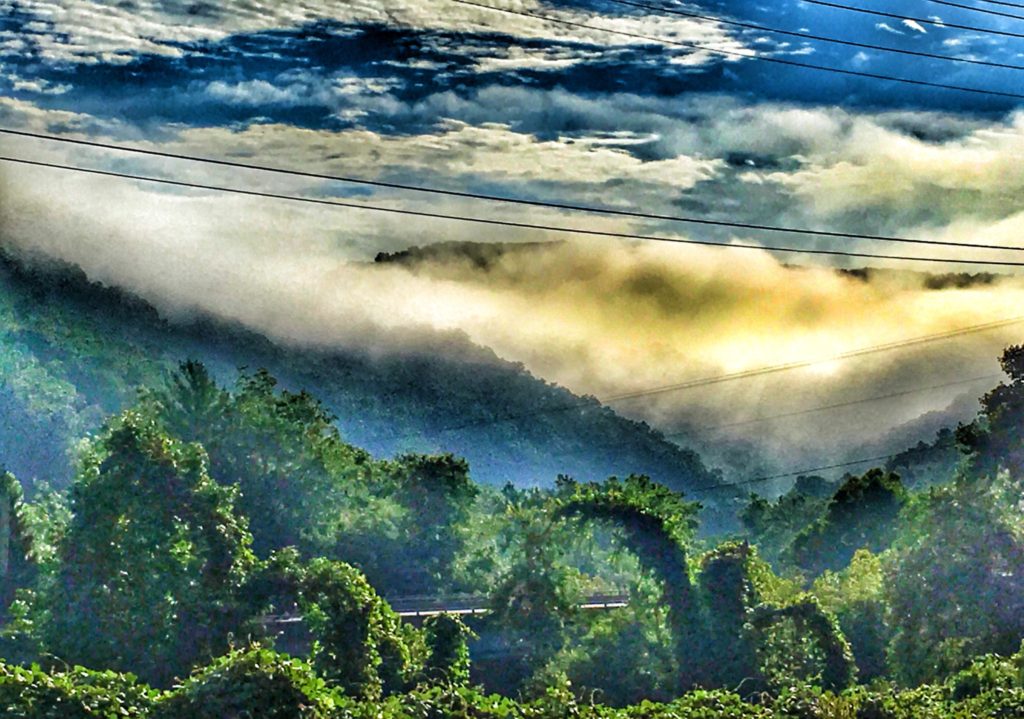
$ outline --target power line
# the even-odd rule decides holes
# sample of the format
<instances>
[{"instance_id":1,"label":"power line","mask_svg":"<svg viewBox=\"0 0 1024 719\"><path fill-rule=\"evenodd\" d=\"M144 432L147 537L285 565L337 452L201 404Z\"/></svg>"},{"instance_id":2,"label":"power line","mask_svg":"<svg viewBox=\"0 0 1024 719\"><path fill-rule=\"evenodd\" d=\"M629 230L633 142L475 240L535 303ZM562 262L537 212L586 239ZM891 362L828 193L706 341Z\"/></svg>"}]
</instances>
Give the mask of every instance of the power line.
<instances>
[{"instance_id":1,"label":"power line","mask_svg":"<svg viewBox=\"0 0 1024 719\"><path fill-rule=\"evenodd\" d=\"M531 18L562 25L596 31L644 40L658 44L685 47L723 55L732 56L801 68L819 70L849 76L888 81L918 86L1018 99L1024 99L1024 94L978 88L905 78L876 73L827 66L787 59L732 50L727 50L691 42L657 37L621 30L615 30L585 23L558 18L543 14L497 7L468 0L450 0L456 3L501 13ZM808 2L813 0L802 0Z\"/></svg>"},{"instance_id":2,"label":"power line","mask_svg":"<svg viewBox=\"0 0 1024 719\"><path fill-rule=\"evenodd\" d=\"M628 400L681 390L707 386L724 382L772 374L795 369L806 368L825 363L905 348L1023 323L1024 317L1018 317L979 325L863 348L835 355L831 357L812 360L804 360L693 380L681 383L607 397L602 400L606 403Z\"/></svg>"},{"instance_id":3,"label":"power line","mask_svg":"<svg viewBox=\"0 0 1024 719\"><path fill-rule=\"evenodd\" d=\"M794 471L740 481L692 488L685 491L694 492L706 492L727 489L793 477L805 476L811 473L850 467L876 462L887 461L900 456L903 452L874 457L866 458L828 465L803 469Z\"/></svg>"},{"instance_id":4,"label":"power line","mask_svg":"<svg viewBox=\"0 0 1024 719\"><path fill-rule=\"evenodd\" d=\"M870 15L910 21L948 29L957 29L986 34L1017 38L1024 38L1024 33L1001 30L981 28L973 26L952 23L942 20L909 16L883 11L851 6L823 0L800 0L805 3Z\"/></svg>"},{"instance_id":5,"label":"power line","mask_svg":"<svg viewBox=\"0 0 1024 719\"><path fill-rule=\"evenodd\" d=\"M216 186L78 167L0 156L1 161L117 178L151 182L187 188L229 192L245 195L306 202L322 205L371 210L434 218L463 220L491 224L585 234L595 234L630 239L657 239L667 241L756 249L767 249L757 246L663 238L536 225L407 210L367 206L355 203L349 203ZM808 367L818 364L904 348L990 330L1024 322L1023 316L885 344L862 348L827 358L799 361L700 379L602 398L603 403L609 403L736 380ZM473 425L464 425L440 431L466 428ZM802 252L788 247L787 251ZM579 405L558 410L574 409ZM1012 263L1018 267L1024 263Z\"/></svg>"},{"instance_id":6,"label":"power line","mask_svg":"<svg viewBox=\"0 0 1024 719\"><path fill-rule=\"evenodd\" d=\"M805 476L812 472L823 472L833 469L841 469L871 462L884 462L898 456L894 454L877 457L866 457L862 459L825 465L821 467L810 467L780 474L773 474L766 476L727 482L722 484L708 485L691 490L691 492L711 492L715 490L724 490L734 487L745 487L749 484L756 484L777 479L785 479L789 477Z\"/></svg>"},{"instance_id":7,"label":"power line","mask_svg":"<svg viewBox=\"0 0 1024 719\"><path fill-rule=\"evenodd\" d=\"M1008 245L980 243L968 243L855 233L709 219L677 215L667 215L561 202L524 199L506 196L444 189L435 187L297 170L265 165L155 150L134 146L86 140L0 127L0 134L51 141L78 146L132 153L147 156L201 163L217 166L251 170L304 178L338 182L514 205L580 212L655 221L661 221L799 235L979 249L1014 251L1024 251L1024 247Z\"/></svg>"},{"instance_id":8,"label":"power line","mask_svg":"<svg viewBox=\"0 0 1024 719\"><path fill-rule=\"evenodd\" d=\"M262 198L415 217L464 222L494 226L608 238L786 253L948 264L1024 267L1024 262L955 258L924 257L822 249L798 248L774 245L763 245L596 230L579 227L570 227L416 210L378 206L191 182L127 173L79 167L42 161L0 156L0 161L99 176L138 181L177 187L227 193Z\"/></svg>"},{"instance_id":9,"label":"power line","mask_svg":"<svg viewBox=\"0 0 1024 719\"><path fill-rule=\"evenodd\" d=\"M684 431L664 434L665 438L691 435L695 432L710 432L755 424L776 419L780 419L806 415L836 409L844 408L928 392L935 390L993 380L1003 376L998 374L992 374L958 381L928 386L844 402L820 406L779 414L763 416L741 421L707 427L699 427Z\"/></svg>"},{"instance_id":10,"label":"power line","mask_svg":"<svg viewBox=\"0 0 1024 719\"><path fill-rule=\"evenodd\" d=\"M434 429L433 433L446 433L478 428L551 414L594 408L595 403L608 404L633 398L688 389L768 374L776 373L836 360L854 358L916 346L1024 323L1024 316L979 325L969 326L946 332L912 338L902 341L866 347L827 359L764 367L745 372L722 375L684 383L662 386L616 396L589 399L507 415L505 417L481 419ZM414 438L421 435L404 434L383 438L394 440Z\"/></svg>"},{"instance_id":11,"label":"power line","mask_svg":"<svg viewBox=\"0 0 1024 719\"><path fill-rule=\"evenodd\" d=\"M1005 69L1024 70L1024 65L1020 65L968 58L883 46L844 39L770 27L754 23L733 20L631 0L606 0L606 2L701 20L750 29L776 34L864 49L888 52L924 58L979 65Z\"/></svg>"},{"instance_id":12,"label":"power line","mask_svg":"<svg viewBox=\"0 0 1024 719\"><path fill-rule=\"evenodd\" d=\"M907 454L910 449L891 454L859 459L816 467L811 467L793 471L734 482L702 486L685 490L683 492L707 492L745 486L793 477L805 476L811 473L851 467L865 464L892 460ZM932 445L930 449L949 449L956 446L956 441Z\"/></svg>"},{"instance_id":13,"label":"power line","mask_svg":"<svg viewBox=\"0 0 1024 719\"><path fill-rule=\"evenodd\" d=\"M1001 6L1011 7L1020 9L1024 9L1024 5L1009 2L1005 2L1001 0L976 0L979 2Z\"/></svg>"},{"instance_id":14,"label":"power line","mask_svg":"<svg viewBox=\"0 0 1024 719\"><path fill-rule=\"evenodd\" d=\"M1024 15L1013 14L1000 11L986 9L954 2L950 0L925 0L928 2L941 5L963 9L970 11L989 15L1009 18L1013 19L1024 20ZM1021 7L1012 4L1011 7Z\"/></svg>"},{"instance_id":15,"label":"power line","mask_svg":"<svg viewBox=\"0 0 1024 719\"><path fill-rule=\"evenodd\" d=\"M824 361L849 358L916 345L1023 322L1024 318L1017 318L952 331L858 350L837 356L831 360L818 360L765 368L661 388L603 399L605 403L747 377L814 365ZM231 189L126 174L72 167L0 156L0 161L52 168L84 172L92 174L181 186L198 189L217 190L282 199L307 200L321 204L338 205L332 202ZM738 482L691 488L691 492L718 490L805 474L809 472L830 470L898 457L903 452L894 454L819 467L811 468ZM519 415L481 423L472 423L436 430L441 432L454 431L480 425L495 424L536 415L581 408L589 406L588 402L553 409L549 408ZM369 208L364 206L344 204L356 208L392 210L390 208ZM419 216L425 213L411 213Z\"/></svg>"},{"instance_id":16,"label":"power line","mask_svg":"<svg viewBox=\"0 0 1024 719\"><path fill-rule=\"evenodd\" d=\"M889 351L989 330L1024 322L1024 317L1009 319L891 343L858 349L828 359L790 363L709 378L605 398L605 403L679 390L810 366L823 362L864 356L872 353ZM152 182L190 188L223 191L255 196L313 202L319 204L398 212L420 216L436 217L436 214L401 210L393 208L373 208L352 203L339 203L311 198L304 198L232 188L225 188L178 181L60 165L0 156L0 161L80 172L96 175ZM554 408L547 408L521 415L445 428L436 431L444 432L497 423L560 411L566 411L591 406L589 402ZM889 458L895 455L823 467L807 469L796 472L723 485L716 485L714 489L782 478L812 471L819 471ZM561 231L571 231L564 228L551 228ZM708 487L690 491L702 491ZM458 219L452 216L444 219Z\"/></svg>"},{"instance_id":17,"label":"power line","mask_svg":"<svg viewBox=\"0 0 1024 719\"><path fill-rule=\"evenodd\" d=\"M662 438L685 437L705 431L747 425L768 420L802 415L900 397L948 387L959 386L984 380L989 381L1003 377L1003 374L993 374L963 380L924 387L836 404L828 405L792 412L761 417L750 420L712 427L700 427L673 433L663 433ZM855 465L884 459L889 460L904 454L907 450L896 454L851 461L846 463L824 467L808 468L769 477L762 477L726 485L713 485L712 489L724 486L742 485L800 475L810 472ZM602 449L627 446L620 442L611 444L607 443L591 446ZM708 487L697 487L694 491L701 491Z\"/></svg>"}]
</instances>

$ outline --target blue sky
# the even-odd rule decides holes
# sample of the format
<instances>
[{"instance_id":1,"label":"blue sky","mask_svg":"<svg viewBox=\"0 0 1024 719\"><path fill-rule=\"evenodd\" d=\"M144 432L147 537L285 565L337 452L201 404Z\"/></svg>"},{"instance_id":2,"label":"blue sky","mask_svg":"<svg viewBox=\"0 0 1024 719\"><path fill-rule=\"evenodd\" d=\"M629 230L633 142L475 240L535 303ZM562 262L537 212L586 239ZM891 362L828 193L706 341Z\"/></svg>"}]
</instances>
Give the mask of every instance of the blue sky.
<instances>
[{"instance_id":1,"label":"blue sky","mask_svg":"<svg viewBox=\"0 0 1024 719\"><path fill-rule=\"evenodd\" d=\"M0 125L373 179L708 218L963 242L1019 244L1024 230L1024 114L1008 99L833 74L763 62L757 56L1024 94L1024 72L849 48L624 7L608 1L479 0L495 7L552 15L572 22L711 47L746 56L722 55L500 13L447 0L160 1L0 0ZM812 256L603 243L563 233L540 233L284 205L1 165L0 220L5 239L79 263L94 278L130 287L172 313L200 308L295 342L381 342L386 333L413 328L456 331L578 391L608 394L801 357L822 355L1003 318L1019 311L1024 285L1014 277L972 290L930 292L912 275L863 282L837 277L829 263ZM695 416L741 422L766 402L832 401L986 373L1009 335L997 333L904 362L881 362L747 384L736 393L666 399L635 411L668 430ZM1024 40L859 14L793 0L762 2L707 1L671 7L736 20L924 52L1024 65ZM460 200L233 171L3 137L0 151L9 155L291 193L352 197L383 206L523 220L523 211ZM446 240L515 241L571 240L526 266L483 275L463 266L370 272L360 264L377 253ZM863 241L750 233L537 210L530 221L630 232L933 256L1020 259L1015 253L884 245ZM850 0L866 8L1023 34L1024 22L920 0ZM930 395L907 401L874 427L878 432L949 404L953 397ZM789 446L809 433L794 424L773 440ZM964 269L911 263L911 269Z\"/></svg>"},{"instance_id":2,"label":"blue sky","mask_svg":"<svg viewBox=\"0 0 1024 719\"><path fill-rule=\"evenodd\" d=\"M303 4L304 11L283 12L273 3L128 2L112 4L73 0L61 3L6 0L0 32L5 94L52 108L83 110L141 125L166 122L206 125L273 120L321 129L364 124L386 132L413 132L435 118L402 114L401 109L447 91L465 97L488 87L558 88L590 97L626 91L649 97L672 98L706 92L727 93L747 100L842 104L846 107L927 109L997 114L1014 108L1014 100L856 78L704 53L457 5L449 0L388 0L379 3ZM738 51L745 50L827 66L1009 92L1021 89L1019 72L845 47L666 15L600 2L508 2L495 5L554 15L576 22ZM1024 40L880 18L791 0L769 3L712 1L680 9L736 20L912 50L1024 65ZM1024 29L1022 21L951 8L921 0L894 0L861 5L912 16L1014 32ZM358 81L377 102L364 107Z\"/></svg>"},{"instance_id":3,"label":"blue sky","mask_svg":"<svg viewBox=\"0 0 1024 719\"><path fill-rule=\"evenodd\" d=\"M660 101L685 103L708 93L746 103L773 102L871 111L928 110L993 118L1015 110L1018 100L820 72L548 23L441 0L387 0L346 3L306 2L287 12L276 3L122 2L4 0L0 22L0 87L5 95L48 109L70 110L125 124L125 131L158 132L168 124L204 127L276 122L313 129L367 128L386 134L417 134L444 120L518 123L507 107L488 108L473 98L502 88L567 93L592 101L624 93ZM593 26L727 50L850 70L1007 92L1021 92L1021 72L846 47L632 8L605 1L546 3L532 0L494 3ZM704 4L676 5L684 11L899 48L1024 66L1024 40L876 17L790 0L766 4L710 0ZM877 7L899 14L1015 32L1024 31L1024 21L935 5L927 0L893 0ZM549 115L543 122L517 121L536 136L605 129L578 116ZM635 153L651 151L638 143Z\"/></svg>"},{"instance_id":4,"label":"blue sky","mask_svg":"<svg viewBox=\"0 0 1024 719\"><path fill-rule=\"evenodd\" d=\"M0 32L0 87L4 96L42 111L69 111L114 137L173 138L184 129L239 131L270 126L339 133L365 131L389 137L426 138L458 123L477 128L494 125L534 142L579 141L588 149L599 143L645 162L687 157L698 163L718 163L718 171L658 202L711 216L741 214L752 221L774 212L805 225L816 219L778 187L736 180L752 168L791 170L814 152L822 122L851 126L861 119L927 143L960 140L982 126L1005 124L1019 103L1012 99L847 76L679 47L501 13L445 0L363 0L348 3L204 2L4 0ZM655 38L675 39L722 50L872 73L1024 94L1023 72L848 48L628 7L606 1L495 0L494 5ZM1024 66L1024 40L871 16L792 0L769 3L713 1L675 6L685 11L862 42ZM425 179L462 189L497 186L514 195L558 198L578 190L557 178L488 177L481 172L455 173L433 162ZM893 0L861 4L899 14L1013 32L1024 32L1024 21L943 6L926 0ZM840 229L891 233L934 220L932 202L883 216L858 207L826 218ZM806 126L763 127L755 107L768 112L806 110ZM395 179L420 179L425 170L387 164L374 170ZM848 139L841 127L830 140L838 145ZM740 114L747 127L729 132Z\"/></svg>"}]
</instances>

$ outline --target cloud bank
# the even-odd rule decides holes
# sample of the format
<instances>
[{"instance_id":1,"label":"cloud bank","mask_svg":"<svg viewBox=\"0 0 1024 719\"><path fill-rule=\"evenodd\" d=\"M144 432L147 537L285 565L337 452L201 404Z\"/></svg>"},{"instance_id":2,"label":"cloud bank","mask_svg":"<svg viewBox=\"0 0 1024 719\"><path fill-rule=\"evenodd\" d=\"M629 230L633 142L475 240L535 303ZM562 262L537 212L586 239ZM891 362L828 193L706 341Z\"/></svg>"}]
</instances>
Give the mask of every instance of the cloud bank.
<instances>
[{"instance_id":1,"label":"cloud bank","mask_svg":"<svg viewBox=\"0 0 1024 719\"><path fill-rule=\"evenodd\" d=\"M564 236L423 222L205 193L182 194L139 184L4 166L0 188L0 230L3 240L81 265L93 279L134 290L174 316L200 311L245 324L283 342L393 350L436 332L456 331L578 392L604 397L791 361L820 360L807 369L614 403L623 414L648 420L667 431L686 431L686 441L740 439L751 443L773 468L814 465L931 410L942 409L966 390L961 386L833 413L770 422L707 434L711 427L993 373L1000 348L1021 335L1019 327L838 363L828 361L843 352L1017 316L1024 299L1024 284L1012 277L959 289L930 290L920 274L891 272L858 279L825 267L792 267L769 252L593 241L584 237L502 254L486 269L455 254L409 266L365 262L375 251L452 240L483 242L551 241ZM440 144L448 175L524 187L549 183L596 192L611 181L621 191L652 197L672 186L698 193L731 165L688 157L644 162L602 143L539 141L502 127L453 125L427 136L369 142L357 133L295 143L297 129L251 128L224 146L219 130L204 139L239 155L305 148L311 158L340 143L348 169L397 170ZM888 155L885 143L862 145L860 122L830 122L826 113L807 118L803 149L813 150L792 173L777 171L763 181L811 217L827 212L798 190L804 172L874 166L876 154L915 178L928 176L912 151ZM943 144L903 141L924 152L957 152L980 136L1004 144L1020 125L1014 120L997 130L968 129ZM971 238L1020 223L1016 214L985 219L994 203L982 201L989 185L976 173L961 180L981 187ZM928 192L909 193L897 186L889 200L933 202ZM422 206L465 212L466 204L421 197ZM202 148L204 132L189 129L180 140ZM967 221L960 215L936 233L949 237ZM552 161L538 174L536 162L519 162L533 152ZM55 118L18 107L26 121ZM881 195L864 193L863 208L875 206ZM779 108L757 114L758 122L787 111ZM49 149L53 159L67 161L68 150ZM193 167L194 180L210 180L209 173ZM289 191L324 191L307 183ZM605 226L625 230L631 225L605 220ZM287 180L259 180L276 188ZM374 149L361 157L357 145ZM941 172L945 184L958 180Z\"/></svg>"},{"instance_id":2,"label":"cloud bank","mask_svg":"<svg viewBox=\"0 0 1024 719\"><path fill-rule=\"evenodd\" d=\"M1023 116L1011 100L896 85L722 56L499 13L444 0L270 3L262 0L224 2L0 0L0 125L377 180L721 220L964 242L1020 245L1024 227ZM951 385L817 414L794 412L992 374L1000 347L1020 335L1013 328L836 364L828 358L844 351L1014 316L1021 300L1019 279L999 278L938 290L913 271L964 269L925 263L876 263L902 273L841 274L854 262L761 251L605 242L556 231L542 232L256 200L0 164L0 240L80 264L94 279L132 289L172 316L202 311L245 324L284 342L387 348L429 345L426 336L453 330L574 389L603 397L811 357L815 367L618 403L618 410L705 444L718 457L728 441L745 442L769 471L830 463L928 411L964 419L979 388ZM412 210L677 237L953 258L1020 259L1020 253L794 236L521 208L117 154L3 137L0 152L13 156ZM497 7L554 14L570 21L741 52L801 57L821 65L1019 92L1015 72L838 46L601 3L484 0ZM1015 45L995 36L855 15L788 0L770 5L708 0L706 13L910 50L1020 63ZM447 242L552 244L502 253L485 268L452 252L412 265L368 263L375 253ZM915 14L911 0L894 0L889 10ZM951 7L941 20L978 22Z\"/></svg>"}]
</instances>

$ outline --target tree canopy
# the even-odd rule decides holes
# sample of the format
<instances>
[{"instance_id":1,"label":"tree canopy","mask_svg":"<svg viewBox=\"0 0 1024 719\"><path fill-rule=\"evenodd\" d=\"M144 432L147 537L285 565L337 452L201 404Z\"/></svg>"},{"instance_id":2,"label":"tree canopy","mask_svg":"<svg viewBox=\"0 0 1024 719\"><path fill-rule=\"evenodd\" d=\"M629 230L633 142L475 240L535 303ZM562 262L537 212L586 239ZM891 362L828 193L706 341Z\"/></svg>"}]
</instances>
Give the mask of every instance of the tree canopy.
<instances>
[{"instance_id":1,"label":"tree canopy","mask_svg":"<svg viewBox=\"0 0 1024 719\"><path fill-rule=\"evenodd\" d=\"M254 563L246 521L234 511L232 490L218 486L207 474L206 455L200 445L180 443L143 415L129 411L115 418L83 454L80 473L71 493L72 522L60 548L60 570L48 597L52 619L47 643L61 659L90 666L131 671L160 684L225 650L229 633L240 628L243 600L239 593Z\"/></svg>"}]
</instances>

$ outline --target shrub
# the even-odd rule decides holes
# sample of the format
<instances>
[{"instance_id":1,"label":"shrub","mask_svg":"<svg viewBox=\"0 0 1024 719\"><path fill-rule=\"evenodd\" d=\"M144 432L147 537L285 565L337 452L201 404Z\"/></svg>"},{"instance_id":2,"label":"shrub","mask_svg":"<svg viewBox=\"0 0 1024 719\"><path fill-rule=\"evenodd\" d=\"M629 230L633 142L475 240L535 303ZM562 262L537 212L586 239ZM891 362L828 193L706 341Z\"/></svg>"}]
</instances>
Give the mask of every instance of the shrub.
<instances>
[{"instance_id":1,"label":"shrub","mask_svg":"<svg viewBox=\"0 0 1024 719\"><path fill-rule=\"evenodd\" d=\"M1005 689L1012 688L1017 682L1017 671L1012 661L997 655L985 655L974 660L969 667L953 675L946 683L952 699L958 702L998 688Z\"/></svg>"},{"instance_id":2,"label":"shrub","mask_svg":"<svg viewBox=\"0 0 1024 719\"><path fill-rule=\"evenodd\" d=\"M16 667L0 663L0 715L7 719L130 719L147 717L160 694L138 682L133 675L116 673L111 671L97 672L78 667L64 673L47 674L37 666L29 668Z\"/></svg>"},{"instance_id":3,"label":"shrub","mask_svg":"<svg viewBox=\"0 0 1024 719\"><path fill-rule=\"evenodd\" d=\"M153 719L226 719L256 717L263 719L321 719L344 715L345 699L328 687L307 662L265 649L252 648L233 652L220 658L194 674L159 703L153 714Z\"/></svg>"}]
</instances>

